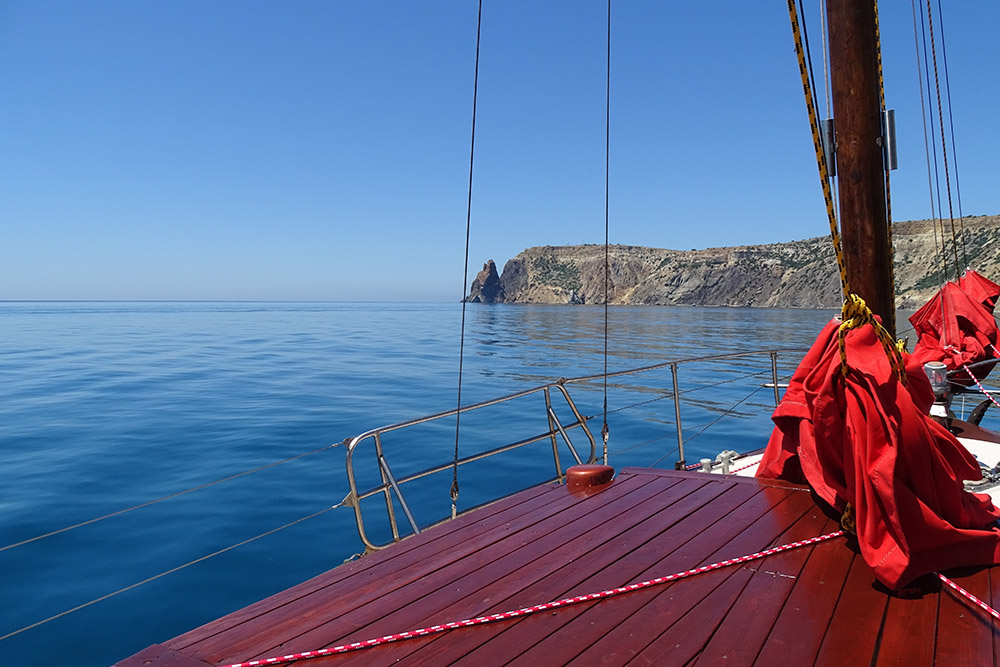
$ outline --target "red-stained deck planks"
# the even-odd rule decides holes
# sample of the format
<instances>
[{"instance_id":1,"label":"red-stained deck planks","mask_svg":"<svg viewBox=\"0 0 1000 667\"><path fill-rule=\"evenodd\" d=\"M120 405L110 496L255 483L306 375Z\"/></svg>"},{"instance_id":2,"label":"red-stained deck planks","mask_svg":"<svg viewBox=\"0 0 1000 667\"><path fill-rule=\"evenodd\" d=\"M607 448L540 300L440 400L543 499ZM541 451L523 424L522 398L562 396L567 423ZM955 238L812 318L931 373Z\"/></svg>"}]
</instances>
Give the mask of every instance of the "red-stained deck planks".
<instances>
[{"instance_id":1,"label":"red-stained deck planks","mask_svg":"<svg viewBox=\"0 0 1000 667\"><path fill-rule=\"evenodd\" d=\"M586 493L573 493L558 485L534 488L434 528L120 662L119 667L222 664L311 650L622 586L822 534L837 529L803 487L744 478L644 469L625 469L614 482ZM317 667L357 665L656 664L934 664L997 664L994 646L1000 646L998 626L946 591L911 600L892 598L876 589L866 565L841 538L632 593L515 619L308 661ZM1000 577L982 569L957 573L955 581L995 605L1000 597Z\"/></svg>"}]
</instances>

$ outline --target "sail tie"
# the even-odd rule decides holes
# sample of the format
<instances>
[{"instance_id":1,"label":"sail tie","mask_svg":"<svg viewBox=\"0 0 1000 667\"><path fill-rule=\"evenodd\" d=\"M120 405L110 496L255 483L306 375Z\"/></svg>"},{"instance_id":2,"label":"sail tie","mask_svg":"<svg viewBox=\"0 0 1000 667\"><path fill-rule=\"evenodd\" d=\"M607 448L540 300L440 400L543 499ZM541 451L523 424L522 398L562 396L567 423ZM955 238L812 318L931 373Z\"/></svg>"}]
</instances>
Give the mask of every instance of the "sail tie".
<instances>
[{"instance_id":1,"label":"sail tie","mask_svg":"<svg viewBox=\"0 0 1000 667\"><path fill-rule=\"evenodd\" d=\"M852 293L843 304L841 318L842 322L838 331L838 345L842 372L846 376L849 370L846 349L846 337L850 330L863 326L867 324L872 326L886 354L894 373L902 384L906 386L906 376L903 359L904 341L895 339L876 318L863 299Z\"/></svg>"}]
</instances>

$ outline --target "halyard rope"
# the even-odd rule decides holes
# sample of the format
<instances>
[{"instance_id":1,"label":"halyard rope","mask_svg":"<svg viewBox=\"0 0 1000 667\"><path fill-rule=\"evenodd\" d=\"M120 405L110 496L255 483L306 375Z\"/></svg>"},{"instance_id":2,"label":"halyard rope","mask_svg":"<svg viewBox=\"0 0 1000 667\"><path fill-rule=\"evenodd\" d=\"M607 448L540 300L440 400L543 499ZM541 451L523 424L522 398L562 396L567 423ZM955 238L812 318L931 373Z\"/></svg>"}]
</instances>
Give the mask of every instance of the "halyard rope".
<instances>
[{"instance_id":1,"label":"halyard rope","mask_svg":"<svg viewBox=\"0 0 1000 667\"><path fill-rule=\"evenodd\" d=\"M843 295L846 300L851 292L846 271L846 266L840 241L835 209L823 145L820 136L819 124L805 57L805 53L795 0L788 0L788 7L803 91L805 98L820 179L829 222L831 238L833 243L840 274Z\"/></svg>"},{"instance_id":2,"label":"halyard rope","mask_svg":"<svg viewBox=\"0 0 1000 667\"><path fill-rule=\"evenodd\" d=\"M864 324L871 324L875 329L897 376L905 385L905 372L902 366L901 355L898 351L901 345L891 339L891 335L876 321L862 299L851 293L836 216L829 175L827 170L824 147L821 140L816 103L812 92L798 14L794 0L788 0L788 8L800 73L824 199L826 205L831 237L835 252L840 276L844 303L842 313L843 324L840 331L839 344L842 372L846 376L849 369L847 362L845 339L848 330Z\"/></svg>"},{"instance_id":3,"label":"halyard rope","mask_svg":"<svg viewBox=\"0 0 1000 667\"><path fill-rule=\"evenodd\" d=\"M635 591L762 558L805 546L817 544L843 535L845 531L839 530L824 535L782 545L748 555L726 560L665 576L605 591L567 598L530 607L469 619L441 624L367 640L333 647L274 657L229 664L221 667L255 667L312 658L322 657L435 634L463 627L467 627L525 616L539 612L585 602L597 600Z\"/></svg>"}]
</instances>

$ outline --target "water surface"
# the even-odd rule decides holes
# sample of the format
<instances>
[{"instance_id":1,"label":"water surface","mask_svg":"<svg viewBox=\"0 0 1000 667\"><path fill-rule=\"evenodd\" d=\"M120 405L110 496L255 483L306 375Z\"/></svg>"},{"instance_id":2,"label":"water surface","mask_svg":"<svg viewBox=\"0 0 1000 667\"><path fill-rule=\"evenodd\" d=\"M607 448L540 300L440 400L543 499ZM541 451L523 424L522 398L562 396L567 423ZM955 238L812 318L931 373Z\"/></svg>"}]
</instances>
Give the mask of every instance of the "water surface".
<instances>
[{"instance_id":1,"label":"water surface","mask_svg":"<svg viewBox=\"0 0 1000 667\"><path fill-rule=\"evenodd\" d=\"M461 305L447 304L0 302L0 547L341 442L371 428L449 409L456 406ZM340 446L15 548L0 550L0 636L335 505L348 493ZM324 571L362 549L351 510L341 507L1 641L8 665L105 665ZM475 403L561 378L595 374L604 370L604 310L594 307L479 305L467 309L462 403ZM678 358L777 346L807 346L830 315L830 311L617 307L610 310L607 365L612 372ZM770 379L769 362L682 366L681 378L688 388L682 417L690 462L725 449L756 449L766 442L774 393L760 385ZM611 464L672 466L677 457L669 370L608 383ZM460 471L460 507L468 507L553 475L552 448L544 443L488 465L469 465ZM495 410L462 416L462 455L545 430L547 422L540 394ZM455 443L453 419L385 437L386 452L397 476L451 460ZM450 474L407 491L420 521L432 521L448 513ZM600 431L604 387L596 383L570 389L596 434ZM389 530L373 521L372 535L387 539ZM565 405L555 400L560 419L569 420ZM780 370L787 377L795 360L785 359ZM374 467L358 475L374 484ZM579 447L586 442L578 430L571 437Z\"/></svg>"}]
</instances>

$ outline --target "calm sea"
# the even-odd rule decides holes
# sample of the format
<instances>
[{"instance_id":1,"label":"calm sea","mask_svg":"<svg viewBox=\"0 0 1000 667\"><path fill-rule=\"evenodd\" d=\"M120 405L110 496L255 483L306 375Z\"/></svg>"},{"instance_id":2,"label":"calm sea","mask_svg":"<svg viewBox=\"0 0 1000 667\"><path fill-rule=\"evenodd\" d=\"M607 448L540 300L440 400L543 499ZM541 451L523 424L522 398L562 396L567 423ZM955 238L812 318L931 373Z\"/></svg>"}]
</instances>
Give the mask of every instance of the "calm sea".
<instances>
[{"instance_id":1,"label":"calm sea","mask_svg":"<svg viewBox=\"0 0 1000 667\"><path fill-rule=\"evenodd\" d=\"M0 302L0 635L8 634L334 506L347 494L343 447L328 447L375 427L451 409L456 405L461 312L460 304ZM0 641L0 663L18 665L106 665L335 566L362 549L351 509L340 507L130 589ZM555 379L601 373L604 367L604 312L600 307L469 306L465 338L463 404L504 396ZM831 311L617 307L609 311L608 370L616 371L687 357L764 348L809 346ZM770 361L766 355L751 365L747 360L685 365L679 371L688 462L725 450L763 447L770 429ZM672 466L678 455L668 369L608 383L611 464ZM460 509L543 480L554 472L551 444L545 442L460 470ZM462 416L460 447L462 456L542 432L548 427L541 393ZM385 436L386 455L397 477L453 459L456 427L452 418ZM450 472L404 490L420 522L431 522L449 512ZM571 395L598 435L604 394L602 383L570 386ZM298 458L23 545L12 544L293 457ZM356 453L362 484L374 481L370 441ZM389 537L378 505L368 503L372 539ZM570 421L564 401L553 393L553 404L562 421ZM778 365L786 378L797 359L791 354ZM577 428L569 436L580 450L588 441ZM560 455L564 466L571 455L563 445Z\"/></svg>"}]
</instances>

